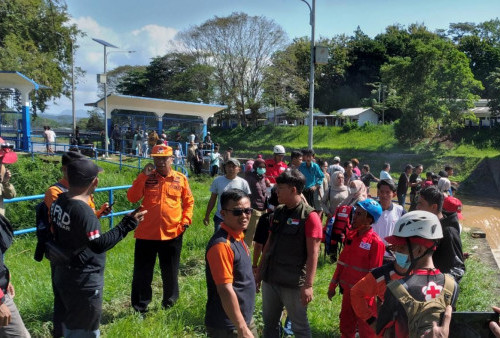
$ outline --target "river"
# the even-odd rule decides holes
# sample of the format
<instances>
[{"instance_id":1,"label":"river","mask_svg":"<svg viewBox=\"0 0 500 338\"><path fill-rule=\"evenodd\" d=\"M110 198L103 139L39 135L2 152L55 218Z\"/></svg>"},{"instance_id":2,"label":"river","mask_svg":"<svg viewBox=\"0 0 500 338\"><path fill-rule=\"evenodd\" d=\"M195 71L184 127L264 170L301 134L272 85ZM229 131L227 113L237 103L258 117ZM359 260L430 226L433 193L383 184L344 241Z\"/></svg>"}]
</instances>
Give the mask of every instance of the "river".
<instances>
[{"instance_id":1,"label":"river","mask_svg":"<svg viewBox=\"0 0 500 338\"><path fill-rule=\"evenodd\" d=\"M468 197L461 196L460 198L463 204L463 209L462 211L464 218L461 222L464 227L471 228L478 228L482 230L486 233L486 238L495 258L498 266L500 267L500 199L481 199L474 197Z\"/></svg>"}]
</instances>

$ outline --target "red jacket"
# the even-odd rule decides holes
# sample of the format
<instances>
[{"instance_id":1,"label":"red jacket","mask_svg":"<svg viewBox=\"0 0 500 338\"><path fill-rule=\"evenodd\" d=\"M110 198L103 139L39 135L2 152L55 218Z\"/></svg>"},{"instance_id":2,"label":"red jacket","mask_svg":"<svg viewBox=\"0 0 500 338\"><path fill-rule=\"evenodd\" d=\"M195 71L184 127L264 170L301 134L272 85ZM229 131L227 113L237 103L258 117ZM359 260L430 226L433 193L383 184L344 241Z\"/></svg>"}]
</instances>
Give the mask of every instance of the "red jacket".
<instances>
[{"instance_id":1,"label":"red jacket","mask_svg":"<svg viewBox=\"0 0 500 338\"><path fill-rule=\"evenodd\" d=\"M370 271L382 265L385 249L385 245L378 235L371 228L359 236L358 230L350 230L347 234L345 241L345 245L338 260L336 269L330 284L329 288L334 290L338 284L344 289L350 289Z\"/></svg>"},{"instance_id":2,"label":"red jacket","mask_svg":"<svg viewBox=\"0 0 500 338\"><path fill-rule=\"evenodd\" d=\"M274 159L273 157L273 159L269 159L265 160L266 168L266 176L272 184L276 184L276 177L277 177L287 169L287 166L285 162L280 162L276 163Z\"/></svg>"}]
</instances>

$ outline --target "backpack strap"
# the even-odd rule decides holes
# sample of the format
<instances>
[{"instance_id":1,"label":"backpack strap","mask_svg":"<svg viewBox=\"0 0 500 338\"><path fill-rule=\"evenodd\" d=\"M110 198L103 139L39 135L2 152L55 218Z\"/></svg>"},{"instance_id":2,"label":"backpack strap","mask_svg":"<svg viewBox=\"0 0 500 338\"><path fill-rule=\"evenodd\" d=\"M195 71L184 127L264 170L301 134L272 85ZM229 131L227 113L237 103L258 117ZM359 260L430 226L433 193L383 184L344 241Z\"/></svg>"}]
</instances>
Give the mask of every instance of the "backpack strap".
<instances>
[{"instance_id":1,"label":"backpack strap","mask_svg":"<svg viewBox=\"0 0 500 338\"><path fill-rule=\"evenodd\" d=\"M67 188L59 182L57 182L54 184L52 185L55 186L59 188L63 193L68 191L68 188Z\"/></svg>"},{"instance_id":2,"label":"backpack strap","mask_svg":"<svg viewBox=\"0 0 500 338\"><path fill-rule=\"evenodd\" d=\"M415 300L409 293L402 283L398 280L392 280L387 286L387 287L396 299L400 302L404 309L409 319L413 316L413 312Z\"/></svg>"},{"instance_id":3,"label":"backpack strap","mask_svg":"<svg viewBox=\"0 0 500 338\"><path fill-rule=\"evenodd\" d=\"M454 278L450 275L448 274L444 274L445 279L442 291L440 296L444 298L446 305L450 305L451 303L452 297L455 290L455 282Z\"/></svg>"}]
</instances>

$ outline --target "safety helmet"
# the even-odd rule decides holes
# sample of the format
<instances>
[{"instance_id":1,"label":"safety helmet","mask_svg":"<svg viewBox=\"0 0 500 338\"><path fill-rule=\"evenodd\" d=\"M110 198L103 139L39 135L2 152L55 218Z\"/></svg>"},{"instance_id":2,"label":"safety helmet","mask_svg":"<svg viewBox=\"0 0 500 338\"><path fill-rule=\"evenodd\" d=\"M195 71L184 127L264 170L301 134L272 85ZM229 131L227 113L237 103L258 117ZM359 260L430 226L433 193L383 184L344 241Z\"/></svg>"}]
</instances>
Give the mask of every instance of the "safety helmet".
<instances>
[{"instance_id":1,"label":"safety helmet","mask_svg":"<svg viewBox=\"0 0 500 338\"><path fill-rule=\"evenodd\" d=\"M273 149L273 153L279 155L285 155L285 148L281 145L275 145Z\"/></svg>"},{"instance_id":2,"label":"safety helmet","mask_svg":"<svg viewBox=\"0 0 500 338\"><path fill-rule=\"evenodd\" d=\"M380 204L376 201L372 199L369 198L362 201L357 202L357 205L363 209L369 214L371 215L374 220L374 223L376 223L382 214L382 208Z\"/></svg>"},{"instance_id":3,"label":"safety helmet","mask_svg":"<svg viewBox=\"0 0 500 338\"><path fill-rule=\"evenodd\" d=\"M426 239L435 241L441 239L443 236L441 224L438 218L435 214L421 210L416 210L405 214L396 222L393 234L395 236L404 238L413 237L420 237Z\"/></svg>"}]
</instances>

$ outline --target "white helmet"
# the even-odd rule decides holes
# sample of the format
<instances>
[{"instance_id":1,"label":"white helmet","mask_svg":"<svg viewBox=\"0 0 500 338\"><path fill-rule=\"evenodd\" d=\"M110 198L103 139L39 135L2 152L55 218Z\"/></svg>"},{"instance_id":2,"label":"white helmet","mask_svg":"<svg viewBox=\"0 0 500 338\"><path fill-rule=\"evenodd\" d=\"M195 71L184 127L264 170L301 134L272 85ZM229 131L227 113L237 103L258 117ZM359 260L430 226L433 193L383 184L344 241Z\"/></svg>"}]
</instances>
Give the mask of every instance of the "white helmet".
<instances>
[{"instance_id":1,"label":"white helmet","mask_svg":"<svg viewBox=\"0 0 500 338\"><path fill-rule=\"evenodd\" d=\"M426 211L418 210L416 211L412 211L404 215L396 222L393 234L395 236L404 238L413 237L419 237L431 240L440 240L443 236L441 224L438 218L435 214Z\"/></svg>"},{"instance_id":2,"label":"white helmet","mask_svg":"<svg viewBox=\"0 0 500 338\"><path fill-rule=\"evenodd\" d=\"M281 145L275 145L273 149L273 153L279 155L285 155L285 148Z\"/></svg>"}]
</instances>

